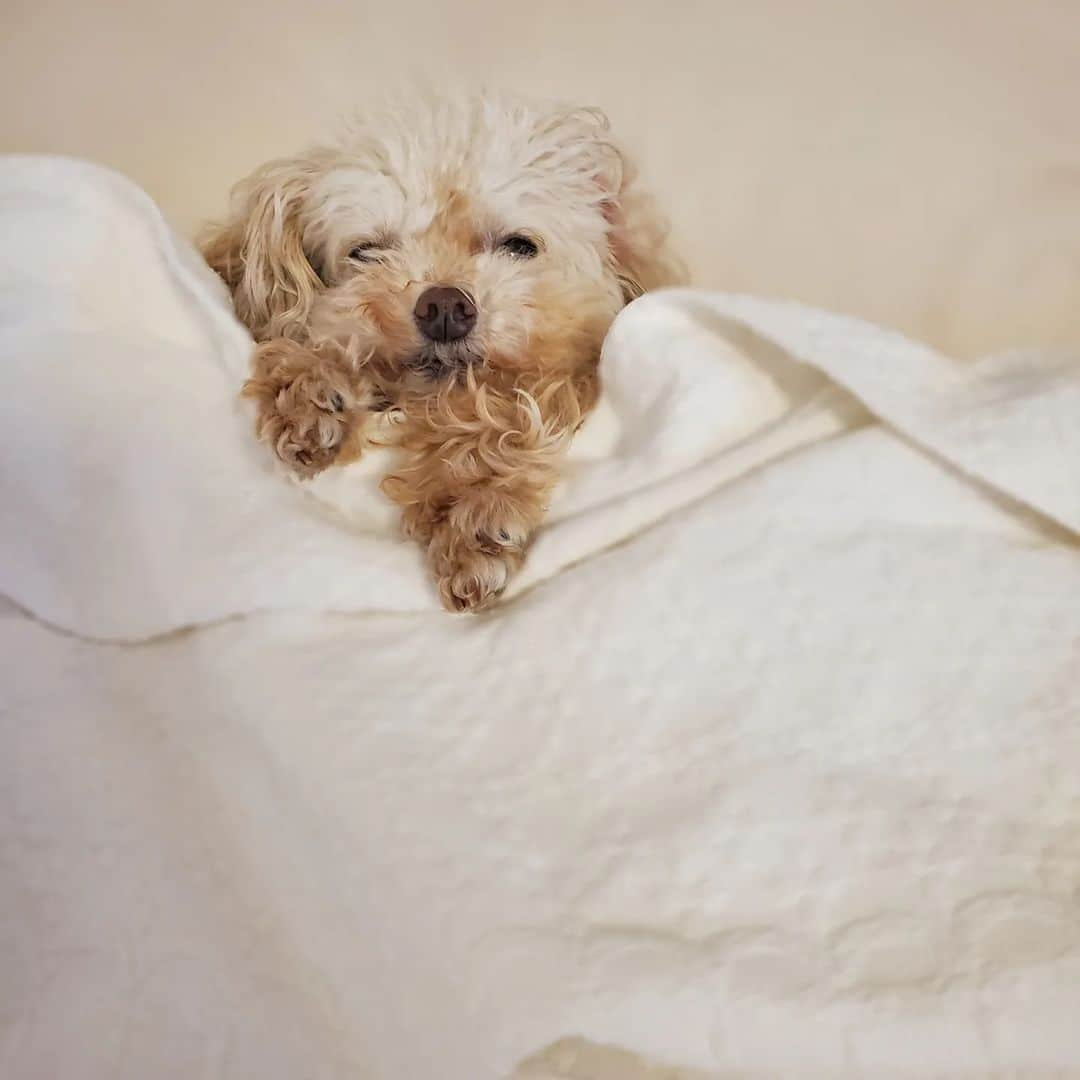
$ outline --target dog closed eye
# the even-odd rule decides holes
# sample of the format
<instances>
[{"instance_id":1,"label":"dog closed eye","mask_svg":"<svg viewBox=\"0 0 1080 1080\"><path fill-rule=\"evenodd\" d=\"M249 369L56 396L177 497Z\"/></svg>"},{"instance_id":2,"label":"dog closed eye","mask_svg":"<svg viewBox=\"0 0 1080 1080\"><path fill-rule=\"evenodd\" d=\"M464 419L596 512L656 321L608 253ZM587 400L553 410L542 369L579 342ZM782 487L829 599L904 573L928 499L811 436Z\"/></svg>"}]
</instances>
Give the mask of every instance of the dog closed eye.
<instances>
[{"instance_id":1,"label":"dog closed eye","mask_svg":"<svg viewBox=\"0 0 1080 1080\"><path fill-rule=\"evenodd\" d=\"M354 261L365 263L376 262L379 258L390 246L386 241L374 240L357 244L349 252L349 258Z\"/></svg>"}]
</instances>

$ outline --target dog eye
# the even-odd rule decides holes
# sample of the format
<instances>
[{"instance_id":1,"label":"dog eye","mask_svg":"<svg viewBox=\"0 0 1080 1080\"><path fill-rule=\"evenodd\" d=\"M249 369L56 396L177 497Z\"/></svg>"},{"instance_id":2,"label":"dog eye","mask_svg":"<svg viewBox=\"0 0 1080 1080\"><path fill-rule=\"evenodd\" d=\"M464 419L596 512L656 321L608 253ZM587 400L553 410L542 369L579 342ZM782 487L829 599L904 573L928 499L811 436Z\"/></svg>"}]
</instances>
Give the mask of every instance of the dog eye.
<instances>
[{"instance_id":1,"label":"dog eye","mask_svg":"<svg viewBox=\"0 0 1080 1080\"><path fill-rule=\"evenodd\" d=\"M516 257L525 258L535 257L539 252L538 244L528 237L520 234L514 234L503 239L499 244L499 248L508 252Z\"/></svg>"},{"instance_id":2,"label":"dog eye","mask_svg":"<svg viewBox=\"0 0 1080 1080\"><path fill-rule=\"evenodd\" d=\"M385 249L383 244L373 241L360 244L351 249L349 253L349 258L359 262L369 262L376 261L381 250Z\"/></svg>"}]
</instances>

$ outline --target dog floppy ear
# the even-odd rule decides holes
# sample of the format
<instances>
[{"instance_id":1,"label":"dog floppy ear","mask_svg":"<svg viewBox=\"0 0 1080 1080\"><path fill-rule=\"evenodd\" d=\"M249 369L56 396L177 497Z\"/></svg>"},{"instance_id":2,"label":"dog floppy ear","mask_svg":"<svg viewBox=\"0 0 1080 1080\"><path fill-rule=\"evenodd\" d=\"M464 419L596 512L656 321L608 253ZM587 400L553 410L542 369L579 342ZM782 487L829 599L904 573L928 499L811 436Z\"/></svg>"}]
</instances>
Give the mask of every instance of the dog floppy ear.
<instances>
[{"instance_id":1,"label":"dog floppy ear","mask_svg":"<svg viewBox=\"0 0 1080 1080\"><path fill-rule=\"evenodd\" d=\"M538 123L532 139L534 156L529 165L542 161L547 169L556 169L562 177L576 181L584 200L601 209L608 227L608 267L619 283L626 303L651 289L686 281L685 268L669 249L667 221L658 211L654 200L639 188L633 166L610 134L610 122L602 110L590 107L558 109Z\"/></svg>"},{"instance_id":2,"label":"dog floppy ear","mask_svg":"<svg viewBox=\"0 0 1080 1080\"><path fill-rule=\"evenodd\" d=\"M207 228L200 245L205 259L229 287L237 314L258 341L279 337L301 339L320 279L305 254L300 213L313 180L322 172L317 158L282 159L263 166L234 189L231 215L225 223Z\"/></svg>"},{"instance_id":3,"label":"dog floppy ear","mask_svg":"<svg viewBox=\"0 0 1080 1080\"><path fill-rule=\"evenodd\" d=\"M587 166L594 184L599 187L601 207L608 225L609 261L627 303L651 289L686 282L686 267L672 252L669 245L669 226L652 196L640 188L634 165L623 149L610 135L610 121L600 109L577 110L572 116L585 120L586 128Z\"/></svg>"},{"instance_id":4,"label":"dog floppy ear","mask_svg":"<svg viewBox=\"0 0 1080 1080\"><path fill-rule=\"evenodd\" d=\"M620 150L611 148L618 157L619 168L606 176L608 186L602 209L609 226L609 245L611 262L626 303L655 288L684 283L687 279L685 266L672 252L669 245L669 224L660 212L653 197L639 187L634 167Z\"/></svg>"}]
</instances>

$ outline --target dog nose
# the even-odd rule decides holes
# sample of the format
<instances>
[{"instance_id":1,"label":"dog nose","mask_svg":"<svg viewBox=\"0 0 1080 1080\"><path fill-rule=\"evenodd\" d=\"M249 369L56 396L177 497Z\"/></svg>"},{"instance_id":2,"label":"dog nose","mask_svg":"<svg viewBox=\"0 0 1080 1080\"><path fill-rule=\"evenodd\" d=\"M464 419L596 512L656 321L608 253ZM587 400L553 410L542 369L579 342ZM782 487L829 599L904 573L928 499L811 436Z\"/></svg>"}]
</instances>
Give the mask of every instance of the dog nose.
<instances>
[{"instance_id":1,"label":"dog nose","mask_svg":"<svg viewBox=\"0 0 1080 1080\"><path fill-rule=\"evenodd\" d=\"M420 330L428 339L438 342L452 342L465 337L473 328L477 319L476 307L466 294L458 288L445 286L435 286L424 291L414 307L414 318Z\"/></svg>"}]
</instances>

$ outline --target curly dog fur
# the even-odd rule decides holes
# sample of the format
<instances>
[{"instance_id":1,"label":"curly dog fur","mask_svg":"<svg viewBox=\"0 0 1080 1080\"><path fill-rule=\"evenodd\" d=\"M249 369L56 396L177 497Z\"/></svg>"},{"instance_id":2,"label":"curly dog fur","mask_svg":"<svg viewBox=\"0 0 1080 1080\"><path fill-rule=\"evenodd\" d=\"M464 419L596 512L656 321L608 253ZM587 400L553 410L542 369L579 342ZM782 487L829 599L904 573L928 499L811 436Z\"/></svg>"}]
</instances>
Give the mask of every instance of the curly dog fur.
<instances>
[{"instance_id":1,"label":"curly dog fur","mask_svg":"<svg viewBox=\"0 0 1080 1080\"><path fill-rule=\"evenodd\" d=\"M230 218L206 231L202 252L232 292L235 309L258 343L244 393L257 404L257 433L301 479L354 459L369 440L370 416L389 408L400 422L392 426L405 463L382 482L384 492L402 508L404 531L422 545L445 606L452 610L477 610L497 598L521 562L543 513L570 438L596 400L601 342L619 308L645 290L680 279L680 266L667 251L665 226L637 184L603 114L593 109L541 107L509 98L487 97L420 102L375 114L348 129L338 144L267 164L236 187ZM434 340L418 326L417 300L436 284L457 288L475 309L475 323L462 339Z\"/></svg>"}]
</instances>

